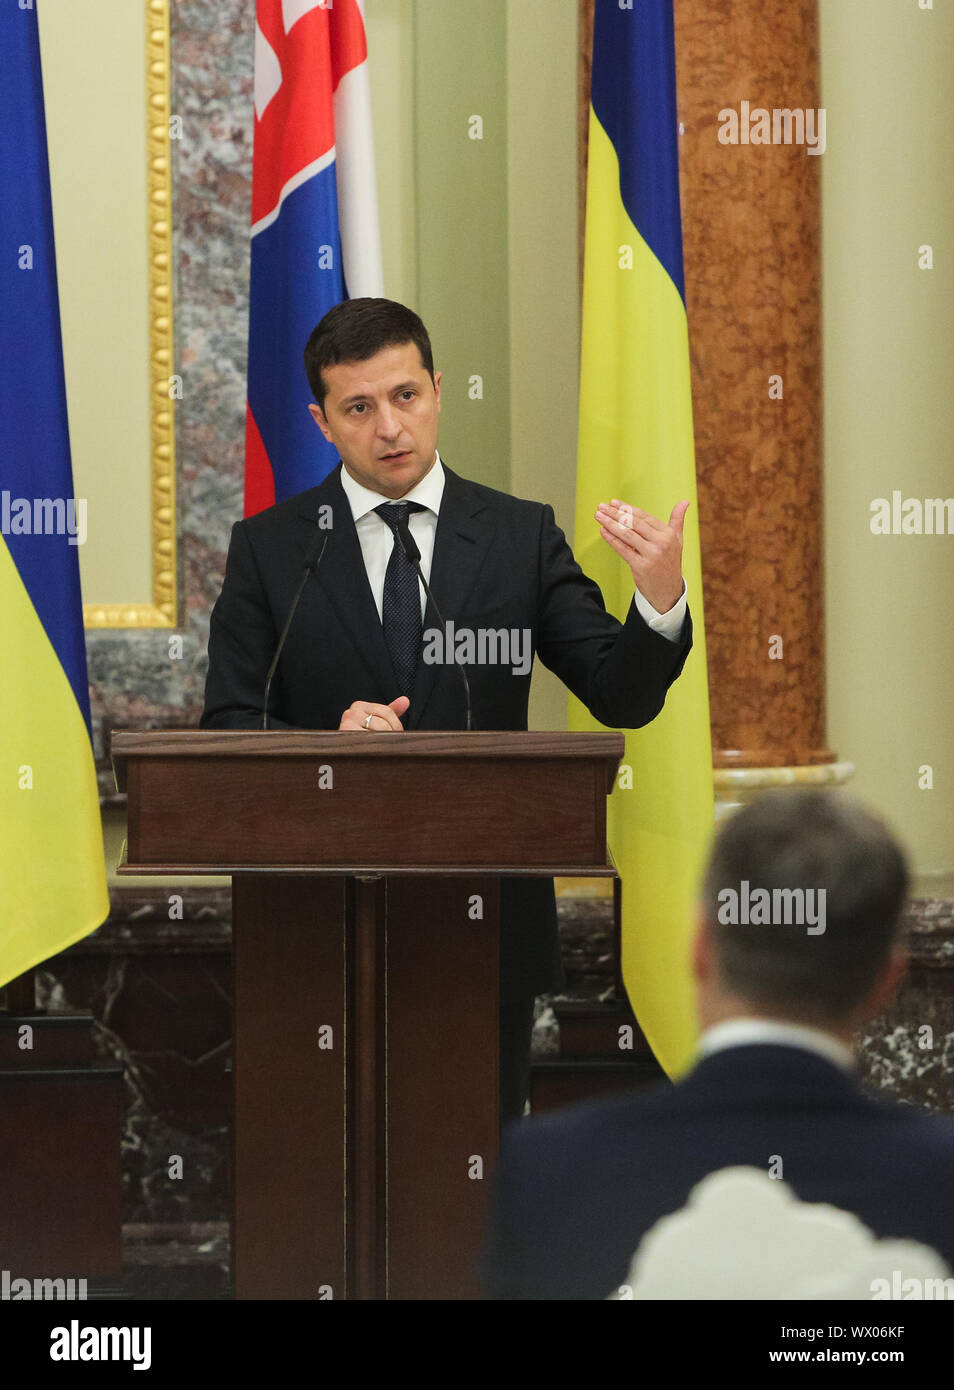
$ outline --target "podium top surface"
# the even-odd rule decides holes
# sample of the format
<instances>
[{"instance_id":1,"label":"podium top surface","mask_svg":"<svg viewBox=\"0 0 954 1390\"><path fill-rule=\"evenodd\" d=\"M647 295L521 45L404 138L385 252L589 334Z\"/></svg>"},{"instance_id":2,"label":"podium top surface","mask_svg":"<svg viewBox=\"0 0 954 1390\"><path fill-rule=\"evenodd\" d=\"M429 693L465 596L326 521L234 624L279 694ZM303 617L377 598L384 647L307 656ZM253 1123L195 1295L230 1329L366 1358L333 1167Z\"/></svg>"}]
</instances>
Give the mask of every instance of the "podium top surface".
<instances>
[{"instance_id":1,"label":"podium top surface","mask_svg":"<svg viewBox=\"0 0 954 1390\"><path fill-rule=\"evenodd\" d=\"M118 789L125 790L127 760L158 758L266 758L341 757L382 758L525 759L603 759L617 763L624 753L625 739L621 733L519 731L410 731L394 736L383 733L346 732L317 730L188 730L174 731L118 731L113 734L110 750Z\"/></svg>"},{"instance_id":2,"label":"podium top surface","mask_svg":"<svg viewBox=\"0 0 954 1390\"><path fill-rule=\"evenodd\" d=\"M184 731L116 732L111 749L118 787L128 793L128 853L120 873L362 873L607 874L606 805L625 746L622 734L506 731L474 732L417 731L396 735L310 730L252 731ZM381 833L365 833L377 822Z\"/></svg>"}]
</instances>

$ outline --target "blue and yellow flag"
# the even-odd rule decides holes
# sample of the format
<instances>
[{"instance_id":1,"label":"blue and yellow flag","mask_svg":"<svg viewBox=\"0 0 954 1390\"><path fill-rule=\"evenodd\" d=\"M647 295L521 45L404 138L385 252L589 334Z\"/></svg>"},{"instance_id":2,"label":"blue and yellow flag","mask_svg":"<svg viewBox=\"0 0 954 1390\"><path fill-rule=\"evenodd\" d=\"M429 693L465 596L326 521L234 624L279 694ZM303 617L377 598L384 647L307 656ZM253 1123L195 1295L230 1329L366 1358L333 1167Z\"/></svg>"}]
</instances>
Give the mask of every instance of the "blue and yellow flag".
<instances>
[{"instance_id":1,"label":"blue and yellow flag","mask_svg":"<svg viewBox=\"0 0 954 1390\"><path fill-rule=\"evenodd\" d=\"M0 679L0 986L76 941L105 921L109 908L99 804L89 725L89 702L77 549L84 531L73 494L62 355L42 83L36 10L5 3L0 10L0 51L4 56L0 93L0 352L5 390L0 417L0 621L3 637L3 670Z\"/></svg>"},{"instance_id":2,"label":"blue and yellow flag","mask_svg":"<svg viewBox=\"0 0 954 1390\"><path fill-rule=\"evenodd\" d=\"M632 790L618 785L609 802L609 841L623 880L622 969L630 1004L659 1062L673 1076L689 1063L696 1035L689 953L698 883L713 826L713 788L687 327L681 242L672 0L642 0L626 9L615 0L596 0L589 127L575 553L585 571L599 582L608 606L622 620L633 597L632 572L600 536L594 516L598 504L619 498L667 522L676 501L691 500L684 527L683 569L693 618L694 648L660 715L648 727L627 734L625 763L632 768ZM583 706L571 700L570 728L597 728Z\"/></svg>"}]
</instances>

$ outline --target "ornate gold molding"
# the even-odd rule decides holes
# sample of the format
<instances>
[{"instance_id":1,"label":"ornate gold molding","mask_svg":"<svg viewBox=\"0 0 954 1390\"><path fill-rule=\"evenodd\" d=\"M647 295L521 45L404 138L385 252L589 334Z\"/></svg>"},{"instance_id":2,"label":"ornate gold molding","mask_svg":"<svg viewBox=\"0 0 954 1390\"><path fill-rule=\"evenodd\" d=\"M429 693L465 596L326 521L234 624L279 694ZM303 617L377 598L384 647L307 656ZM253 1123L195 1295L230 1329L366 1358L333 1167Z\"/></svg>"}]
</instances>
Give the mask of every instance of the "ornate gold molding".
<instances>
[{"instance_id":1,"label":"ornate gold molding","mask_svg":"<svg viewBox=\"0 0 954 1390\"><path fill-rule=\"evenodd\" d=\"M86 628L177 627L177 596L174 403L169 394L173 364L171 174L169 117L170 113L169 0L146 0L146 98L148 230L149 328L152 580L153 600L151 604L84 604L84 621Z\"/></svg>"}]
</instances>

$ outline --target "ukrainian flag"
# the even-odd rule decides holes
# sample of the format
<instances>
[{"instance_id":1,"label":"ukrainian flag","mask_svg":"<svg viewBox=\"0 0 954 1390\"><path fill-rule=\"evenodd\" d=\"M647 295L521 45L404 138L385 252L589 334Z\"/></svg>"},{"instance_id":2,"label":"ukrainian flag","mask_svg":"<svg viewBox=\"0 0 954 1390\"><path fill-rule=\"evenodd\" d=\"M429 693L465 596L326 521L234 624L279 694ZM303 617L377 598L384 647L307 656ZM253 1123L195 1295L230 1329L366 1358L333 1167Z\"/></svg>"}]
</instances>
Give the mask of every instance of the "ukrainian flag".
<instances>
[{"instance_id":1,"label":"ukrainian flag","mask_svg":"<svg viewBox=\"0 0 954 1390\"><path fill-rule=\"evenodd\" d=\"M36 10L5 3L0 10L0 50L4 54L0 94L0 357L5 388L0 420L0 610L3 638L3 670L0 679L0 986L89 933L106 919L109 909L99 805L91 742L89 703L77 551L69 504L73 497Z\"/></svg>"},{"instance_id":2,"label":"ukrainian flag","mask_svg":"<svg viewBox=\"0 0 954 1390\"><path fill-rule=\"evenodd\" d=\"M694 624L694 648L660 715L646 728L628 733L624 763L632 767L632 790L618 784L609 802L609 841L623 880L622 971L631 1006L659 1062L671 1076L683 1071L691 1057L696 1035L689 953L698 883L713 825L713 788L691 400L688 334L682 263L672 0L638 0L629 8L614 0L596 0L589 130L575 551L584 570L599 582L609 608L622 620L633 597L633 578L627 566L600 537L594 514L599 503L619 498L667 522L676 501L690 499L684 530L683 567ZM594 721L580 704L571 700L570 727L592 730Z\"/></svg>"}]
</instances>

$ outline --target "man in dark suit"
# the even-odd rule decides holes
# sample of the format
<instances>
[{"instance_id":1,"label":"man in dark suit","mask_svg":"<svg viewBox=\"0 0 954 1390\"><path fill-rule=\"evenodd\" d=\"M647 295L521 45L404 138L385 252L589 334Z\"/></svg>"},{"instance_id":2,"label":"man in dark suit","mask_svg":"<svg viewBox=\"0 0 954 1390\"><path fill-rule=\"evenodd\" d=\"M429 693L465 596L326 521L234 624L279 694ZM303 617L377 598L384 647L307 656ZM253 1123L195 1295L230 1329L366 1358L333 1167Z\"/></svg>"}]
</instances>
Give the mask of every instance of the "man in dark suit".
<instances>
[{"instance_id":1,"label":"man in dark suit","mask_svg":"<svg viewBox=\"0 0 954 1390\"><path fill-rule=\"evenodd\" d=\"M614 500L596 514L601 533L634 573L634 600L623 624L607 613L598 587L580 571L548 505L517 499L461 478L444 465L437 451L441 374L434 372L429 336L416 313L385 299L365 299L338 304L318 325L305 348L305 367L317 403L308 407L316 424L340 454L341 463L323 483L233 526L223 588L212 614L203 728L261 728L265 678L309 554L326 537L317 572L306 584L270 691L270 727L386 731L464 729L465 692L454 660L427 661L429 634L440 627L401 541L407 529L420 552L422 569L444 618L458 633L507 633L501 659L467 664L475 730L526 730L532 656L537 654L604 725L638 728L656 717L691 648L692 632L681 571L682 524L688 502L678 503L668 523ZM501 885L501 1048L502 1114L521 1114L528 1086L533 997L561 982L552 879L504 879Z\"/></svg>"},{"instance_id":2,"label":"man in dark suit","mask_svg":"<svg viewBox=\"0 0 954 1390\"><path fill-rule=\"evenodd\" d=\"M866 1095L854 1078L851 1044L863 1024L885 1007L904 969L905 955L897 937L908 882L903 853L881 823L859 808L821 790L795 789L766 793L720 828L705 877L694 957L701 1037L695 1066L681 1082L545 1115L504 1132L483 1274L489 1296L518 1299L603 1299L622 1286L641 1239L661 1218L683 1208L693 1187L709 1174L738 1164L781 1176L803 1202L831 1204L858 1217L879 1238L907 1238L932 1247L954 1269L954 1121ZM771 894L755 910L757 888Z\"/></svg>"}]
</instances>

